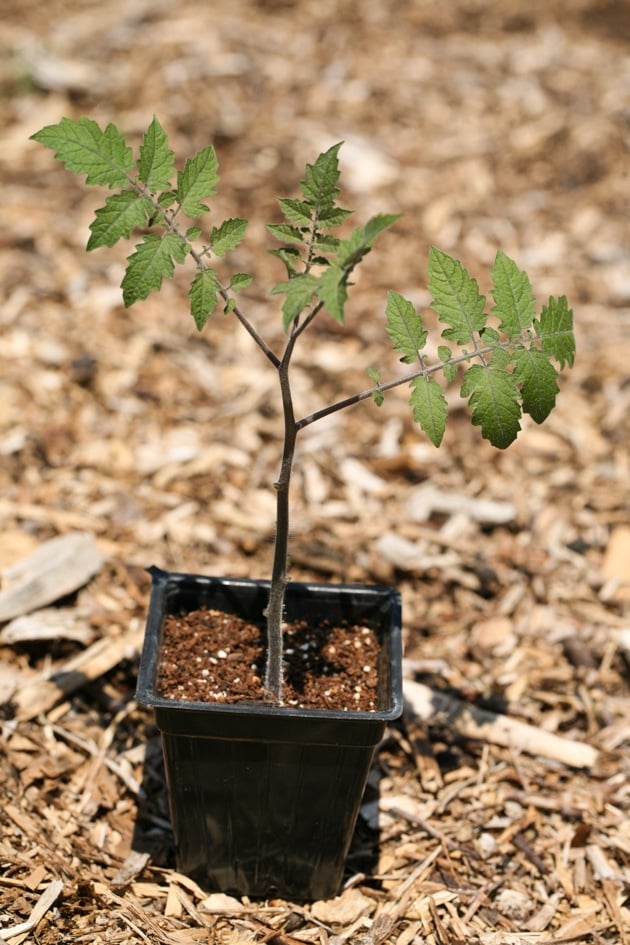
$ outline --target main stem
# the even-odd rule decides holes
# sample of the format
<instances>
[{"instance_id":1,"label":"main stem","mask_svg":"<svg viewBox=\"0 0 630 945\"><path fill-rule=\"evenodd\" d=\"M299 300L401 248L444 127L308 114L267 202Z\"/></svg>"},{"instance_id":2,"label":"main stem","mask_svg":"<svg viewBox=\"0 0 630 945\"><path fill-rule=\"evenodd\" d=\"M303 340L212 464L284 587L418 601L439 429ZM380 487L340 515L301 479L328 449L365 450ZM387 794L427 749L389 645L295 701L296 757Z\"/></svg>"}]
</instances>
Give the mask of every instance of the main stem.
<instances>
[{"instance_id":1,"label":"main stem","mask_svg":"<svg viewBox=\"0 0 630 945\"><path fill-rule=\"evenodd\" d=\"M290 484L298 429L295 419L289 377L289 363L296 336L295 331L288 343L285 353L278 366L278 375L282 399L284 426L284 444L279 477L274 486L276 490L276 528L270 594L266 613L267 623L267 659L264 683L266 697L281 705L283 698L283 638L282 631L285 591L288 580L289 500Z\"/></svg>"}]
</instances>

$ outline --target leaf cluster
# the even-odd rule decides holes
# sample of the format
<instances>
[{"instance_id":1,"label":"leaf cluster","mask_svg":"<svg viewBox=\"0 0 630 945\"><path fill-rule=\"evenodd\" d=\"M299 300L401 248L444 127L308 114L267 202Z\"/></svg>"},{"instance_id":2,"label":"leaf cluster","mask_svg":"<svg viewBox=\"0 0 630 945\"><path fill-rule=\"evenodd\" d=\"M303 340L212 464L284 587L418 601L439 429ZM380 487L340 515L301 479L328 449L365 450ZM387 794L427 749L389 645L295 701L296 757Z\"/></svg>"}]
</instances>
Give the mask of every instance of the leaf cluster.
<instances>
[{"instance_id":1,"label":"leaf cluster","mask_svg":"<svg viewBox=\"0 0 630 945\"><path fill-rule=\"evenodd\" d=\"M378 369L368 369L373 388L301 421L300 426L370 395L381 405L387 389L409 382L413 417L436 446L442 442L448 415L446 397L437 377L441 374L448 384L461 375L460 394L468 400L473 422L496 447L506 448L518 434L523 412L541 424L553 409L558 391L558 369L574 363L573 316L565 297L550 298L537 317L530 280L505 253L499 250L491 271L493 304L490 311L476 281L461 262L433 247L429 256L429 285L433 308L443 326L436 364L428 362L425 352L429 333L413 304L396 291L388 292L385 327L401 360L412 368L408 374L383 384ZM177 171L165 131L154 116L140 144L137 159L118 129L110 123L103 129L91 118L63 119L31 136L51 149L69 170L85 176L88 183L113 189L90 226L88 250L111 245L139 230L142 236L128 259L121 287L126 307L148 296L190 256L196 265L189 292L191 314L200 331L222 301L225 311L233 311L277 368L289 360L275 357L237 306L234 294L250 285L251 275L235 271L223 285L212 262L237 249L246 234L247 220L230 217L204 233L199 224L210 209L205 201L216 192L219 180L217 156L211 145L196 153ZM282 321L289 336L288 357L296 338L323 308L339 323L343 323L352 272L371 249L379 235L394 224L400 215L379 213L341 239L334 233L352 213L339 205L339 142L306 167L299 198L277 198L284 220L267 228L284 245L271 251L284 265L287 278L273 287L272 294L282 295Z\"/></svg>"},{"instance_id":2,"label":"leaf cluster","mask_svg":"<svg viewBox=\"0 0 630 945\"><path fill-rule=\"evenodd\" d=\"M432 296L432 307L445 327L440 335L446 343L438 346L439 363L429 365L423 353L429 334L411 302L398 293L389 292L386 311L387 331L403 362L418 366L409 379L413 416L434 444L439 447L444 435L448 413L446 397L435 375L441 371L448 383L454 381L460 368L463 376L459 393L468 400L474 423L494 446L505 449L518 435L523 412L541 424L553 409L558 391L556 362L560 368L574 363L573 315L565 297L549 299L538 319L535 314L535 303L529 277L500 249L491 270L493 305L491 311L497 327L489 325L485 297L480 294L478 283L461 263L433 246L429 255L429 286ZM382 402L383 391L380 385L376 391L378 402Z\"/></svg>"},{"instance_id":3,"label":"leaf cluster","mask_svg":"<svg viewBox=\"0 0 630 945\"><path fill-rule=\"evenodd\" d=\"M87 245L88 250L114 245L121 238L128 239L135 230L146 230L129 258L121 287L125 307L147 297L151 291L159 290L164 278L172 277L176 266L192 255L198 268L190 289L191 312L197 326L201 330L222 297L227 304L227 291L219 282L215 270L207 264L211 254L221 257L238 247L245 235L247 220L229 218L213 228L198 250L192 243L203 236L202 229L194 225L184 229L180 222L182 215L194 220L205 215L210 208L204 201L215 193L219 182L218 163L214 148L210 145L186 160L183 168L177 171L166 133L155 116L141 141L137 159L117 128L111 123L104 130L92 119L82 117L77 120L66 118L37 132L32 138L55 151L55 156L70 170L85 176L87 183L107 186L116 192L107 198L103 207L96 210ZM232 275L229 287L244 288L251 280L246 273Z\"/></svg>"},{"instance_id":4,"label":"leaf cluster","mask_svg":"<svg viewBox=\"0 0 630 945\"><path fill-rule=\"evenodd\" d=\"M285 223L268 225L268 230L287 246L269 251L284 262L287 273L287 280L276 285L271 293L285 295L282 307L285 330L311 305L311 312L323 306L338 323L344 322L349 280L352 271L372 248L378 235L398 220L400 215L378 215L370 219L365 226L355 228L345 241L330 233L343 223L353 212L338 206L340 169L338 156L341 142L321 154L312 165L307 165L304 179L300 183L302 199L277 198Z\"/></svg>"}]
</instances>

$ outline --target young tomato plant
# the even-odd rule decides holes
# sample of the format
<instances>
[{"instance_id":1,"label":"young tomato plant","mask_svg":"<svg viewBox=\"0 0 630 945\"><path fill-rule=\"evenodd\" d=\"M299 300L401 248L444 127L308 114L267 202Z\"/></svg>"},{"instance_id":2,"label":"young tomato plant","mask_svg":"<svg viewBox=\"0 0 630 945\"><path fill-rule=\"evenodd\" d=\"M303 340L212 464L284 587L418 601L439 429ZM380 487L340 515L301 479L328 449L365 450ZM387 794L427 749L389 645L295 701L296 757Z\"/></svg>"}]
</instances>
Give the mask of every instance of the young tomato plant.
<instances>
[{"instance_id":1,"label":"young tomato plant","mask_svg":"<svg viewBox=\"0 0 630 945\"><path fill-rule=\"evenodd\" d=\"M110 246L137 230L144 231L128 260L121 286L125 307L145 298L190 257L194 268L189 293L191 315L200 331L218 307L235 316L277 373L283 418L283 446L279 477L274 484L277 506L274 556L267 612L267 657L265 688L270 700L282 702L282 623L288 556L290 483L299 431L322 418L370 398L380 405L388 389L409 384L413 417L436 447L442 442L447 420L447 405L439 377L451 382L462 372L461 396L467 399L473 422L494 446L504 449L517 437L523 412L542 424L556 403L558 369L574 362L573 315L565 297L550 298L537 316L529 277L500 249L491 270L493 301L491 323L478 284L461 263L435 247L430 250L428 265L431 305L443 324L437 362L424 355L429 333L412 303L394 290L387 294L384 327L398 355L410 368L404 375L384 382L378 369L366 368L372 386L303 417L295 416L290 370L294 349L316 318L325 314L343 324L351 275L382 233L396 222L398 215L377 214L343 240L333 234L351 213L337 204L339 185L338 143L307 166L298 198L277 198L284 221L267 227L282 246L271 251L286 267L286 279L273 286L270 294L282 296L281 313L286 339L282 352L274 352L236 299L252 280L248 273L218 274L219 261L238 247L246 234L247 220L230 217L206 232L198 225L210 209L204 201L215 193L219 182L217 156L211 145L191 156L177 172L166 134L155 117L149 125L136 158L118 128L111 123L103 130L96 122L86 117L76 120L65 118L31 136L52 150L68 169L85 176L88 184L107 186L114 191L96 212L86 249Z\"/></svg>"}]
</instances>

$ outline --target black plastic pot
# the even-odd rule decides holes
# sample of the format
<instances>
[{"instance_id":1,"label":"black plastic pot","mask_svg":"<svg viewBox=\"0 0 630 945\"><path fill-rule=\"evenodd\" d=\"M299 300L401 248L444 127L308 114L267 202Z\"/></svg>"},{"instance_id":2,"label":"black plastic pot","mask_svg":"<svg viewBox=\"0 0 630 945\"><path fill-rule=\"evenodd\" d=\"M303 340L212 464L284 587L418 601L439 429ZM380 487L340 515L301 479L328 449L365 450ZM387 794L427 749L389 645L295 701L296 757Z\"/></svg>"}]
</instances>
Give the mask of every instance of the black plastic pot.
<instances>
[{"instance_id":1,"label":"black plastic pot","mask_svg":"<svg viewBox=\"0 0 630 945\"><path fill-rule=\"evenodd\" d=\"M287 620L299 617L337 619L366 623L376 630L383 645L376 712L309 710L250 703L230 705L168 700L156 694L155 683L162 626L166 615L208 606L259 621L268 597L268 582L170 573L152 568L153 584L137 688L137 701L154 708L156 723L161 732L178 869L207 888L255 898L277 896L297 901L326 898L337 894L374 752L387 724L402 713L401 608L399 592L385 587L290 583L286 595Z\"/></svg>"}]
</instances>

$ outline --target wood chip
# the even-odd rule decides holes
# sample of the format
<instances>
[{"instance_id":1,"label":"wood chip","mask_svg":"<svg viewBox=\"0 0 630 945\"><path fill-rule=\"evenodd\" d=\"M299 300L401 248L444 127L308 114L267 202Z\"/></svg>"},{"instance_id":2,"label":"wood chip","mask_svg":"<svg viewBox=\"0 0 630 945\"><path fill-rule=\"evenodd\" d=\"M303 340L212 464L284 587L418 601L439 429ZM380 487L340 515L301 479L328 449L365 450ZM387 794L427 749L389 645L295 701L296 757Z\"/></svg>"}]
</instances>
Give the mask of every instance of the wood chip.
<instances>
[{"instance_id":1,"label":"wood chip","mask_svg":"<svg viewBox=\"0 0 630 945\"><path fill-rule=\"evenodd\" d=\"M433 513L450 515L463 514L475 522L486 525L503 525L514 520L516 513L516 508L512 503L492 501L485 498L477 498L462 494L446 492L431 484L425 484L414 491L407 505L408 513L412 520L423 522L427 521Z\"/></svg>"},{"instance_id":2,"label":"wood chip","mask_svg":"<svg viewBox=\"0 0 630 945\"><path fill-rule=\"evenodd\" d=\"M246 911L244 905L235 898L222 893L214 893L204 898L198 905L201 911L214 915L237 915Z\"/></svg>"},{"instance_id":3,"label":"wood chip","mask_svg":"<svg viewBox=\"0 0 630 945\"><path fill-rule=\"evenodd\" d=\"M493 744L500 745L577 767L589 768L596 764L599 752L589 745L575 742L544 731L513 718L503 716L468 705L452 697L408 679L405 683L405 700L410 712L424 722L433 721L452 728L467 737L485 740Z\"/></svg>"},{"instance_id":4,"label":"wood chip","mask_svg":"<svg viewBox=\"0 0 630 945\"><path fill-rule=\"evenodd\" d=\"M136 878L145 868L149 861L150 857L148 853L132 851L126 859L123 865L116 873L112 879L112 888L121 888L126 886Z\"/></svg>"},{"instance_id":5,"label":"wood chip","mask_svg":"<svg viewBox=\"0 0 630 945\"><path fill-rule=\"evenodd\" d=\"M329 900L322 900L314 902L311 907L312 915L319 921L332 926L350 926L363 916L368 915L374 910L374 901L355 888L345 889L339 896Z\"/></svg>"},{"instance_id":6,"label":"wood chip","mask_svg":"<svg viewBox=\"0 0 630 945\"><path fill-rule=\"evenodd\" d=\"M4 941L9 941L30 932L34 930L42 919L58 898L63 888L63 882L60 880L53 880L39 898L34 907L28 920L12 927L4 929L0 929L0 938Z\"/></svg>"},{"instance_id":7,"label":"wood chip","mask_svg":"<svg viewBox=\"0 0 630 945\"><path fill-rule=\"evenodd\" d=\"M47 608L17 617L5 625L0 632L0 641L8 645L22 643L65 639L88 645L94 638L94 631L87 625L87 615L76 608Z\"/></svg>"},{"instance_id":8,"label":"wood chip","mask_svg":"<svg viewBox=\"0 0 630 945\"><path fill-rule=\"evenodd\" d=\"M60 700L111 669L124 659L128 659L138 652L143 639L143 630L136 628L112 639L103 638L97 641L77 656L70 659L57 668L46 678L36 680L23 687L15 695L16 715L21 720L28 720L48 710Z\"/></svg>"},{"instance_id":9,"label":"wood chip","mask_svg":"<svg viewBox=\"0 0 630 945\"><path fill-rule=\"evenodd\" d=\"M7 585L0 593L0 621L5 621L45 606L71 593L81 587L102 567L103 559L92 535L78 532L57 537L42 544L30 555L4 571L3 580Z\"/></svg>"}]
</instances>

